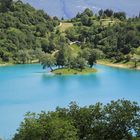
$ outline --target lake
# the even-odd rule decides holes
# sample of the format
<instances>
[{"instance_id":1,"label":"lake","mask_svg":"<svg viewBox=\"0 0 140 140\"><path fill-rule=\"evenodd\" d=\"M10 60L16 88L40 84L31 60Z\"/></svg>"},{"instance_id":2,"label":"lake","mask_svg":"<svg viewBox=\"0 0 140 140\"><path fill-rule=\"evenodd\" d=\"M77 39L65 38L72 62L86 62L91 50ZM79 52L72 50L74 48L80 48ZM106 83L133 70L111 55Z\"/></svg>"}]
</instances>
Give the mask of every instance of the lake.
<instances>
[{"instance_id":1,"label":"lake","mask_svg":"<svg viewBox=\"0 0 140 140\"><path fill-rule=\"evenodd\" d=\"M0 137L4 137L6 138L10 136L15 133L15 131L18 127L20 122L23 118L25 113L28 111L39 112L42 110L48 111L49 110L54 110L56 106L65 107L72 101L75 101L81 106L89 105L98 102L106 103L112 100L122 99L122 98L131 100L140 103L140 71L124 69L114 68L100 65L96 65L98 72L93 74L86 75L56 76L48 75L46 71L42 70L41 64L36 64L28 65L20 65L0 67L0 114L1 112L0 119Z\"/></svg>"},{"instance_id":2,"label":"lake","mask_svg":"<svg viewBox=\"0 0 140 140\"><path fill-rule=\"evenodd\" d=\"M40 1L34 0L21 0L26 3L27 2L31 4L33 6L38 9L42 9L46 11L49 15L54 16L58 16L59 18L63 17L67 19L67 18L71 18L75 16L78 12L82 12L85 8L89 8L96 12L101 9L112 9L115 11L122 11L126 12L127 16L132 17L138 15L140 11L140 0L38 0Z\"/></svg>"}]
</instances>

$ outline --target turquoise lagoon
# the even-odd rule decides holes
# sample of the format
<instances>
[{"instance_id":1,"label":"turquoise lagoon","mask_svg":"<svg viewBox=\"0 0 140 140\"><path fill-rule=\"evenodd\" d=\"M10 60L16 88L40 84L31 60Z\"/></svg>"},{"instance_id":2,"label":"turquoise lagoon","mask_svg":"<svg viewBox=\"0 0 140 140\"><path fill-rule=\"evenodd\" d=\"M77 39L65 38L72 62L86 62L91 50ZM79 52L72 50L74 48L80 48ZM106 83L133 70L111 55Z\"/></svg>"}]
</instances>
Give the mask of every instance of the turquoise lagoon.
<instances>
[{"instance_id":1,"label":"turquoise lagoon","mask_svg":"<svg viewBox=\"0 0 140 140\"><path fill-rule=\"evenodd\" d=\"M66 107L71 101L75 101L81 106L89 105L98 102L106 103L112 100L123 99L128 99L133 101L137 101L140 105L140 71L124 69L115 68L99 65L95 65L99 72L92 74L87 75L55 76L47 74L48 70L44 71L41 66L42 65L36 64L31 65L20 65L0 67L0 137L7 138L11 137L15 132L24 116L27 111L35 112L39 112L42 110L48 111L49 110L53 110L57 107L55 106Z\"/></svg>"}]
</instances>

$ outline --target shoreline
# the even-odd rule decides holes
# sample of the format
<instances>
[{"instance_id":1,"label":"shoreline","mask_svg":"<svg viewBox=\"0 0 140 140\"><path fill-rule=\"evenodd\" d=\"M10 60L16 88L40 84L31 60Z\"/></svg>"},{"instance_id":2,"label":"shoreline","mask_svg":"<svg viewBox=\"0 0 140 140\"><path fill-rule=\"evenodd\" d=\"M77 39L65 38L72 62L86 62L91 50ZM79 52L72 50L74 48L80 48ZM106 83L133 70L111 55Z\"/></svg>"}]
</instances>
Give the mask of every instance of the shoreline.
<instances>
[{"instance_id":1,"label":"shoreline","mask_svg":"<svg viewBox=\"0 0 140 140\"><path fill-rule=\"evenodd\" d=\"M9 63L5 63L1 64L0 62L0 67L6 66L10 66L15 64Z\"/></svg>"},{"instance_id":2,"label":"shoreline","mask_svg":"<svg viewBox=\"0 0 140 140\"><path fill-rule=\"evenodd\" d=\"M5 66L9 66L22 64L23 63L0 63L0 67ZM33 61L29 63L24 63L27 64L35 64L39 63L39 60L33 60ZM23 64L23 65L24 65L25 64Z\"/></svg>"},{"instance_id":3,"label":"shoreline","mask_svg":"<svg viewBox=\"0 0 140 140\"><path fill-rule=\"evenodd\" d=\"M140 66L139 66L136 68L132 68L132 66L127 64L113 63L112 63L108 61L103 61L99 60L98 59L97 64L108 66L111 67L120 68L134 70L139 70L140 72ZM8 66L17 65L19 64L5 63L0 63L0 67ZM35 63L26 63L29 64L37 64ZM24 65L24 64L23 63L23 65Z\"/></svg>"},{"instance_id":4,"label":"shoreline","mask_svg":"<svg viewBox=\"0 0 140 140\"><path fill-rule=\"evenodd\" d=\"M94 68L86 68L81 71L82 70L73 69L63 68L59 68L61 69L56 69L51 72L52 73L55 75L87 75L92 73L96 73L98 71Z\"/></svg>"},{"instance_id":5,"label":"shoreline","mask_svg":"<svg viewBox=\"0 0 140 140\"><path fill-rule=\"evenodd\" d=\"M99 64L111 67L120 68L127 69L136 70L140 70L140 66L139 66L136 68L132 68L132 66L130 65L117 63L113 63L106 61L99 61L101 60L97 61L97 64Z\"/></svg>"}]
</instances>

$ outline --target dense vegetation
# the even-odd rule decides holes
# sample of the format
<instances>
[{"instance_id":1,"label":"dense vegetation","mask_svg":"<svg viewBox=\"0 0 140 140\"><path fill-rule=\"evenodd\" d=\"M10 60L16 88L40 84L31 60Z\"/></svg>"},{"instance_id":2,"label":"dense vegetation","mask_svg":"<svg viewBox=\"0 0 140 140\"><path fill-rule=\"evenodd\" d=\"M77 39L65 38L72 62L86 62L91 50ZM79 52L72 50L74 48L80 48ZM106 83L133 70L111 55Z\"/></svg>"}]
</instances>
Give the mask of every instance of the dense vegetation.
<instances>
[{"instance_id":1,"label":"dense vegetation","mask_svg":"<svg viewBox=\"0 0 140 140\"><path fill-rule=\"evenodd\" d=\"M85 9L84 13L78 13L76 17L70 20L65 21L65 20L60 21L57 17L51 17L45 13L41 10L36 10L28 4L24 4L19 0L14 2L11 0L0 0L0 62L23 63L30 63L36 60L42 59L41 60L44 64L44 68L47 66L54 66L52 65L63 66L73 68L83 68L88 65L92 67L98 59L108 59L114 62L133 62L135 67L137 66L137 63L140 59L140 17L126 18L125 12L114 12L110 9L104 10L100 10L98 14L94 14L90 9ZM76 50L72 48L72 44L75 44L80 51L75 55ZM61 27L61 23L65 23L65 27ZM50 63L48 65L48 58Z\"/></svg>"},{"instance_id":2,"label":"dense vegetation","mask_svg":"<svg viewBox=\"0 0 140 140\"><path fill-rule=\"evenodd\" d=\"M98 104L83 107L79 107L75 102L71 103L68 108L61 108L57 107L56 111L45 113L47 112L42 112L39 114L31 113L27 113L24 120L21 124L18 130L13 139L14 140L134 140L139 140L140 132L140 108L137 103L128 101L126 100L120 100L116 101L113 101L110 103L106 105L100 104L102 103L96 103Z\"/></svg>"},{"instance_id":3,"label":"dense vegetation","mask_svg":"<svg viewBox=\"0 0 140 140\"><path fill-rule=\"evenodd\" d=\"M0 0L0 62L24 63L27 63L32 61L33 60L37 59L39 54L42 53L42 49L44 51L44 45L48 45L53 44L53 38L54 40L53 33L52 33L55 29L55 27L59 25L59 20L55 17L53 18L49 16L41 10L36 10L28 4L24 4L20 1L13 2L12 0Z\"/></svg>"},{"instance_id":4,"label":"dense vegetation","mask_svg":"<svg viewBox=\"0 0 140 140\"><path fill-rule=\"evenodd\" d=\"M96 71L92 69L92 66L96 63L96 59L100 52L94 51L96 50L88 49L88 48L75 54L69 46L64 46L62 45L60 49L52 54L45 53L40 59L40 60L42 63L44 70L47 67L51 69L52 72L60 74L68 74L86 73L94 72ZM57 66L59 69L54 71L52 67L53 66ZM61 69L64 68L66 69ZM60 69L60 71L58 70ZM89 67L91 68L88 68Z\"/></svg>"},{"instance_id":5,"label":"dense vegetation","mask_svg":"<svg viewBox=\"0 0 140 140\"><path fill-rule=\"evenodd\" d=\"M86 48L88 47L94 49L100 50L104 54L104 58L112 60L114 62L118 62L125 61L123 62L135 61L139 61L140 59L140 51L139 53L140 47L140 17L128 18L127 20L125 13L123 12L112 12L114 11L108 9L103 11L104 10L100 10L98 15L94 15L92 11L88 9L86 9L82 14L78 13L76 17L71 20L71 21L74 25L73 27L69 28L66 32L66 36L69 40L73 41L77 41L81 42L81 48Z\"/></svg>"},{"instance_id":6,"label":"dense vegetation","mask_svg":"<svg viewBox=\"0 0 140 140\"><path fill-rule=\"evenodd\" d=\"M101 59L105 59L109 60L113 62L121 62L125 63L129 62L133 62L133 67L137 67L137 62L139 62L140 60L140 17L131 18L127 19L125 13L123 12L112 12L114 11L108 9L103 11L104 10L99 11L98 15L96 15L89 9L85 9L85 10L82 14L78 13L76 17L68 21L66 21L70 27L68 28L64 27L65 29L66 30L62 30L61 34L64 34L64 37L66 41L59 49L56 54L56 55L49 57L49 55L46 55L47 57L43 59L42 64L43 62L44 69L46 66L50 67L50 60L53 60L52 66L55 65L59 67L60 66L64 67L63 66L74 69L76 68L80 69L84 69L88 64L91 68L96 62L96 60ZM76 55L75 51L77 51L71 47L72 45L70 44L76 44L77 47L81 49L77 53ZM70 26L72 22L73 26ZM66 27L66 22L65 25Z\"/></svg>"}]
</instances>

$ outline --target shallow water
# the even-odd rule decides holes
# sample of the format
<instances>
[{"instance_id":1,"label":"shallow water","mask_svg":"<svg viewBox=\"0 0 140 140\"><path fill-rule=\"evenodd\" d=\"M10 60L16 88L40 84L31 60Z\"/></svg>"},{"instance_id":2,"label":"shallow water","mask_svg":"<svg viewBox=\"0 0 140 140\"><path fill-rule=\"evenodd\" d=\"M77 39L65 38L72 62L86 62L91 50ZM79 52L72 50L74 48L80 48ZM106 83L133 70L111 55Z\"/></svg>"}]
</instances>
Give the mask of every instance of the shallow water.
<instances>
[{"instance_id":1,"label":"shallow water","mask_svg":"<svg viewBox=\"0 0 140 140\"><path fill-rule=\"evenodd\" d=\"M38 63L33 65L20 65L0 67L0 114L1 112L0 119L0 137L6 137L6 138L15 133L16 128L18 128L20 122L23 118L24 114L28 111L40 112L42 110L54 110L56 106L65 107L72 101L76 101L81 106L93 104L97 102L107 103L111 100L116 100L122 98L128 99L140 103L140 71L131 70L115 68L99 65L96 66L99 72L92 74L88 75L60 76L52 76L47 74Z\"/></svg>"},{"instance_id":2,"label":"shallow water","mask_svg":"<svg viewBox=\"0 0 140 140\"><path fill-rule=\"evenodd\" d=\"M44 9L49 15L53 16L57 16L60 18L62 17L67 18L71 18L75 16L78 12L82 12L85 8L89 8L96 12L100 9L108 9L106 8L112 9L115 11L122 11L126 12L127 16L129 16L131 17L135 15L135 16L139 14L140 10L140 0L41 0L37 1L33 0L22 0L23 2L27 2L31 4L33 6L38 9Z\"/></svg>"}]
</instances>

